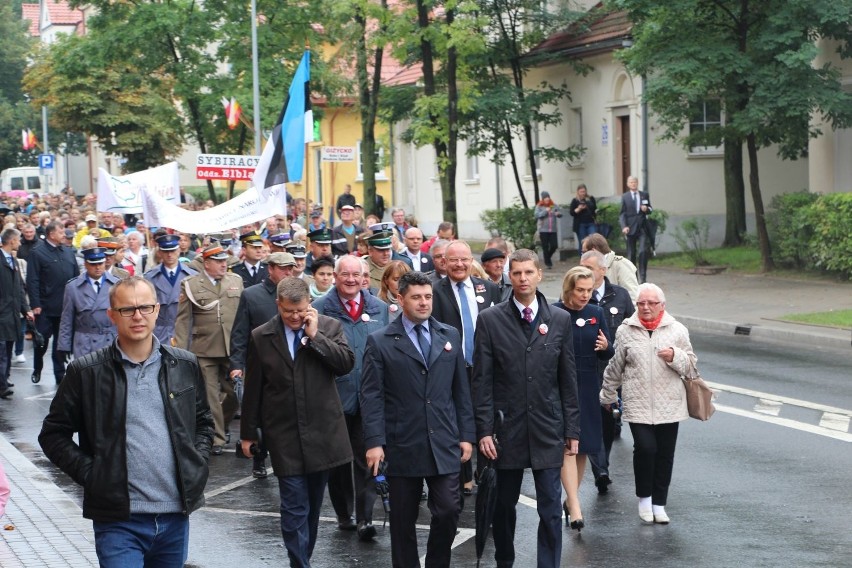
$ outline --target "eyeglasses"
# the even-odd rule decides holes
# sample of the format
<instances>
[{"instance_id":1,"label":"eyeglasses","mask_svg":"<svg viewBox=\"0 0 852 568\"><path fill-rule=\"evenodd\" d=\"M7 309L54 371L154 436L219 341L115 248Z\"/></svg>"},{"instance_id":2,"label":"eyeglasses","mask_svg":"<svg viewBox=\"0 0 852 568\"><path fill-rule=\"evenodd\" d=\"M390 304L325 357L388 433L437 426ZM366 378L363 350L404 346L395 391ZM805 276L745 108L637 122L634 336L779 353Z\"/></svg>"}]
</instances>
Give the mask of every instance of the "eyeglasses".
<instances>
[{"instance_id":1,"label":"eyeglasses","mask_svg":"<svg viewBox=\"0 0 852 568\"><path fill-rule=\"evenodd\" d=\"M655 301L657 302L645 301L641 301L636 304L639 307L655 307L661 304L663 302Z\"/></svg>"},{"instance_id":2,"label":"eyeglasses","mask_svg":"<svg viewBox=\"0 0 852 568\"><path fill-rule=\"evenodd\" d=\"M284 317L292 317L307 314L307 308L303 309L291 310L280 308L281 315Z\"/></svg>"},{"instance_id":3,"label":"eyeglasses","mask_svg":"<svg viewBox=\"0 0 852 568\"><path fill-rule=\"evenodd\" d=\"M157 304L147 304L145 305L124 307L118 308L112 308L112 311L117 312L123 317L133 317L138 309L140 314L144 315L148 315L152 314L155 310Z\"/></svg>"},{"instance_id":4,"label":"eyeglasses","mask_svg":"<svg viewBox=\"0 0 852 568\"><path fill-rule=\"evenodd\" d=\"M472 257L447 257L447 262L451 264L455 264L459 263L463 264L467 264L472 262Z\"/></svg>"}]
</instances>

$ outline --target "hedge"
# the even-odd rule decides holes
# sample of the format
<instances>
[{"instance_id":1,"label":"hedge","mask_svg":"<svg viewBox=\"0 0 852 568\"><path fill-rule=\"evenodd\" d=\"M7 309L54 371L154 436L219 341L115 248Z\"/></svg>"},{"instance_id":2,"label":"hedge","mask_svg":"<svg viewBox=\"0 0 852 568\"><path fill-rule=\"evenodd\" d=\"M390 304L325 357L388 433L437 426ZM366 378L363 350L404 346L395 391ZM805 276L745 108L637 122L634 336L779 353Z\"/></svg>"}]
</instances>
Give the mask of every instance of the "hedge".
<instances>
[{"instance_id":1,"label":"hedge","mask_svg":"<svg viewBox=\"0 0 852 568\"><path fill-rule=\"evenodd\" d=\"M852 280L852 197L852 193L835 193L824 195L802 192L778 195L772 202L767 217L774 258L778 263L792 268L815 269L836 272Z\"/></svg>"}]
</instances>

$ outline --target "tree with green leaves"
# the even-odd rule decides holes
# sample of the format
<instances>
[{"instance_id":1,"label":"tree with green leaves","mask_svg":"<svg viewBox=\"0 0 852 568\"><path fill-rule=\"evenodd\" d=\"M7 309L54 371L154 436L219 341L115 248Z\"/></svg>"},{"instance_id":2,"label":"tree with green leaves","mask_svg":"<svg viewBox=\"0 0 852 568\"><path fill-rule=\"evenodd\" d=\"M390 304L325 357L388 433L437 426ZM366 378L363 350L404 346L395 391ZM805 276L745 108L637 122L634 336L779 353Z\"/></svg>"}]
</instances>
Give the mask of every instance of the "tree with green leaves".
<instances>
[{"instance_id":1,"label":"tree with green leaves","mask_svg":"<svg viewBox=\"0 0 852 568\"><path fill-rule=\"evenodd\" d=\"M21 129L36 128L39 123L39 118L33 110L26 102L21 85L22 77L27 64L27 56L33 42L29 36L27 23L21 20L19 1L13 6L7 3L0 5L0 35L3 39L0 43L0 170L10 167L26 165L35 165L37 150L27 151L22 150Z\"/></svg>"},{"instance_id":2,"label":"tree with green leaves","mask_svg":"<svg viewBox=\"0 0 852 568\"><path fill-rule=\"evenodd\" d=\"M469 65L475 72L473 76L476 95L473 105L462 124L462 134L467 141L469 155L488 155L494 163L502 165L509 159L521 203L528 208L520 171L520 161L516 154L514 140L521 139L524 144L530 172L536 172L538 160L569 162L579 157L585 149L577 145L561 148L550 146L535 147L533 130L561 125L563 118L558 103L571 98L566 83L555 85L545 81L535 86L526 85L525 77L533 67L550 63L553 57L543 51L530 55L529 51L555 32L571 27L582 31L581 13L567 9L554 8L535 0L486 0L479 3L478 15L482 18L479 33L486 41L485 49ZM570 61L579 76L588 71L588 66L576 61ZM538 176L533 175L534 203L539 200Z\"/></svg>"},{"instance_id":3,"label":"tree with green leaves","mask_svg":"<svg viewBox=\"0 0 852 568\"><path fill-rule=\"evenodd\" d=\"M673 0L663 3L652 0L611 0L610 6L627 11L633 23L634 45L620 54L631 72L647 77L644 97L662 125L665 138L679 141L688 146L726 144L726 167L737 170L736 155L746 143L749 168L749 180L764 271L774 268L766 225L758 165L758 150L776 144L780 155L787 159L804 156L809 139L822 134L811 118L818 114L835 129L852 125L852 96L841 88L839 70L830 63L815 67L820 39L837 42L837 54L843 59L852 55L852 29L849 24L852 3L848 0L833 2L806 0ZM684 128L707 101L721 105L725 117L720 127L689 132ZM737 184L726 183L729 216L738 214ZM740 219L728 219L728 230L740 230ZM741 170L726 172L726 179L744 175ZM736 242L735 236L728 234L725 241Z\"/></svg>"}]
</instances>

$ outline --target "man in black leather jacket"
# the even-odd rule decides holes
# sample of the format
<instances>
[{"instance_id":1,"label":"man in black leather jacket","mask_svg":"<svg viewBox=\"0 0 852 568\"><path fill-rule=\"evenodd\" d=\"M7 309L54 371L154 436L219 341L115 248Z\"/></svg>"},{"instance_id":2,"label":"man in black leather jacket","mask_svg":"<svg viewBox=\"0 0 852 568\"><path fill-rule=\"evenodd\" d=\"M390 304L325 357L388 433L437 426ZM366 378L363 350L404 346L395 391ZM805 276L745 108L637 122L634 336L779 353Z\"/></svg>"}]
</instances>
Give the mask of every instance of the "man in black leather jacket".
<instances>
[{"instance_id":1,"label":"man in black leather jacket","mask_svg":"<svg viewBox=\"0 0 852 568\"><path fill-rule=\"evenodd\" d=\"M115 343L71 362L42 426L38 441L49 459L84 488L83 516L93 520L96 548L101 566L183 565L187 556L189 532L188 515L203 505L203 493L208 475L207 463L212 444L213 422L197 360L191 352L160 344L153 333L159 309L154 288L146 279L136 276L119 282L111 288L108 315L118 329ZM79 446L72 438L79 432Z\"/></svg>"}]
</instances>

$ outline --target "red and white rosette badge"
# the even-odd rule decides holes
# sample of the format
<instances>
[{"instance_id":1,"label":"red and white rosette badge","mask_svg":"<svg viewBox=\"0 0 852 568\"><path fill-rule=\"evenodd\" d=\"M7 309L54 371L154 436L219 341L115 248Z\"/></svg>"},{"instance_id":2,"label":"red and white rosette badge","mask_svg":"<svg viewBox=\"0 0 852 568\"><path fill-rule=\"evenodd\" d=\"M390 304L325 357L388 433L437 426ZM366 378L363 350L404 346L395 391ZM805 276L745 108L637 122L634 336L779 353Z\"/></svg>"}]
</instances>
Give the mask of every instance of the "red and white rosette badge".
<instances>
[{"instance_id":1,"label":"red and white rosette badge","mask_svg":"<svg viewBox=\"0 0 852 568\"><path fill-rule=\"evenodd\" d=\"M545 335L548 333L549 329L547 325L543 323L538 327L538 330L541 335Z\"/></svg>"}]
</instances>

